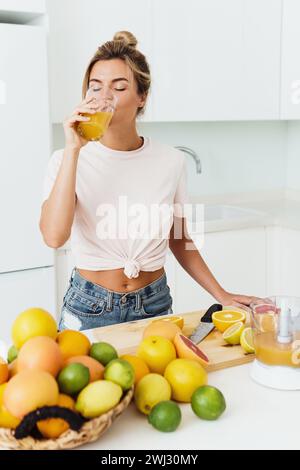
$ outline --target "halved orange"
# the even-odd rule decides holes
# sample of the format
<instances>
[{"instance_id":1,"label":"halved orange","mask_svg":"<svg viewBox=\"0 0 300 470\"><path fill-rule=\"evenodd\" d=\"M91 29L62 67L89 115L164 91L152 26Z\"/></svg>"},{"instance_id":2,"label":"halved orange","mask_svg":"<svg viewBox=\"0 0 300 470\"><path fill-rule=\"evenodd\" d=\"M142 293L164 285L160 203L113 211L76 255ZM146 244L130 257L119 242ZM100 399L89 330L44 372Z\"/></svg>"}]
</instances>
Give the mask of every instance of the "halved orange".
<instances>
[{"instance_id":1,"label":"halved orange","mask_svg":"<svg viewBox=\"0 0 300 470\"><path fill-rule=\"evenodd\" d=\"M215 326L219 331L223 333L228 328L234 324L238 322L245 322L246 318L246 314L241 311L227 310L223 310L221 311L215 312L212 316L212 320Z\"/></svg>"}]
</instances>

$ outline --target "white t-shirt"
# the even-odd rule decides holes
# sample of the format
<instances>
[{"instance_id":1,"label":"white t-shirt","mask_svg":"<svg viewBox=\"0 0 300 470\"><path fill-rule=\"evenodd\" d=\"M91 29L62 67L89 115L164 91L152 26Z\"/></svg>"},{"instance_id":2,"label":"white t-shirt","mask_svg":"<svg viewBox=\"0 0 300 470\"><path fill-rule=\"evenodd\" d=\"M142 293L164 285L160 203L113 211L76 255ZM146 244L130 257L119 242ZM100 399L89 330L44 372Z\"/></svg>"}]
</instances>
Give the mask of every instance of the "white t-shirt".
<instances>
[{"instance_id":1,"label":"white t-shirt","mask_svg":"<svg viewBox=\"0 0 300 470\"><path fill-rule=\"evenodd\" d=\"M124 267L124 272L128 278L138 277L140 270L154 271L164 266L167 251L169 244L169 235L173 222L173 215L183 217L184 204L189 203L186 184L187 172L184 153L170 146L154 141L148 137L144 137L143 145L138 149L130 151L121 151L108 148L99 141L92 141L80 149L76 177L76 191L77 199L74 219L70 236L71 249L75 259L76 267L93 271L116 269ZM63 156L64 148L54 151L49 161L44 181L43 201L48 198L55 182Z\"/></svg>"}]
</instances>

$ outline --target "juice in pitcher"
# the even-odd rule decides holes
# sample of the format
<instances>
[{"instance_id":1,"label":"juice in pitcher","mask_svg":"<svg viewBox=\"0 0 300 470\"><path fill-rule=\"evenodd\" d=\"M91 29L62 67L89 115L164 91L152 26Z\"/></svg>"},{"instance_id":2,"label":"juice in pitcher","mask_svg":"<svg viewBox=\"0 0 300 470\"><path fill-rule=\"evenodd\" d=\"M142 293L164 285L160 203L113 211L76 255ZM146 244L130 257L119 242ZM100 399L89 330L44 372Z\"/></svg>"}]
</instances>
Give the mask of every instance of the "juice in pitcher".
<instances>
[{"instance_id":1,"label":"juice in pitcher","mask_svg":"<svg viewBox=\"0 0 300 470\"><path fill-rule=\"evenodd\" d=\"M252 325L254 336L254 344L256 359L262 363L268 365L277 366L300 367L300 334L298 321L300 310L300 306L291 298L273 298L273 305L269 304L262 304L252 305Z\"/></svg>"},{"instance_id":2,"label":"juice in pitcher","mask_svg":"<svg viewBox=\"0 0 300 470\"><path fill-rule=\"evenodd\" d=\"M299 334L293 338L292 342L285 344L278 341L276 333L272 332L265 332L263 333L254 334L254 343L256 358L261 362L268 365L277 365L295 367L300 367L300 338Z\"/></svg>"}]
</instances>

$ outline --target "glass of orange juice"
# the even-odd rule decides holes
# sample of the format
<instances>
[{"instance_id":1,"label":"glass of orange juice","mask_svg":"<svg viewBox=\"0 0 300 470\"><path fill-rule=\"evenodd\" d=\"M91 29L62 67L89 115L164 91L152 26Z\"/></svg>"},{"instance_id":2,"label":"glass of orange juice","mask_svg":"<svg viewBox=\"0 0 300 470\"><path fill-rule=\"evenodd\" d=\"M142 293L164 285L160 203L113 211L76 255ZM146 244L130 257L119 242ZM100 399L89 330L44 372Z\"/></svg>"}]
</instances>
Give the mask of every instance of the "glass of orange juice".
<instances>
[{"instance_id":1,"label":"glass of orange juice","mask_svg":"<svg viewBox=\"0 0 300 470\"><path fill-rule=\"evenodd\" d=\"M77 130L82 137L89 141L96 141L100 139L104 134L108 127L110 123L117 104L117 96L112 94L112 93L104 95L100 93L98 85L95 84L89 87L86 94L86 98L94 97L95 99L93 105L95 108L96 112L92 114L88 113L83 113L81 115L90 117L90 120L85 122L79 122L77 125Z\"/></svg>"}]
</instances>

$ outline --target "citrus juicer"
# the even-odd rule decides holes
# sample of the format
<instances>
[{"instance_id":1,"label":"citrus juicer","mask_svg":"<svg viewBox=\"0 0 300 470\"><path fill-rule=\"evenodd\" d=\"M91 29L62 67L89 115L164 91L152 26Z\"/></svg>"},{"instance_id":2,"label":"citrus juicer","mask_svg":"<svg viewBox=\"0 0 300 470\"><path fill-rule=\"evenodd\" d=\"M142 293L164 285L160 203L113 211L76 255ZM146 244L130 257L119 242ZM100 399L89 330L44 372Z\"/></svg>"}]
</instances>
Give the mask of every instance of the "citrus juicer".
<instances>
[{"instance_id":1,"label":"citrus juicer","mask_svg":"<svg viewBox=\"0 0 300 470\"><path fill-rule=\"evenodd\" d=\"M252 379L258 383L265 386L277 389L286 390L300 390L300 298L296 297L282 296L273 296L261 302L255 302L250 305L251 313L251 323L253 331L253 338L256 357L252 365L251 374Z\"/></svg>"}]
</instances>

